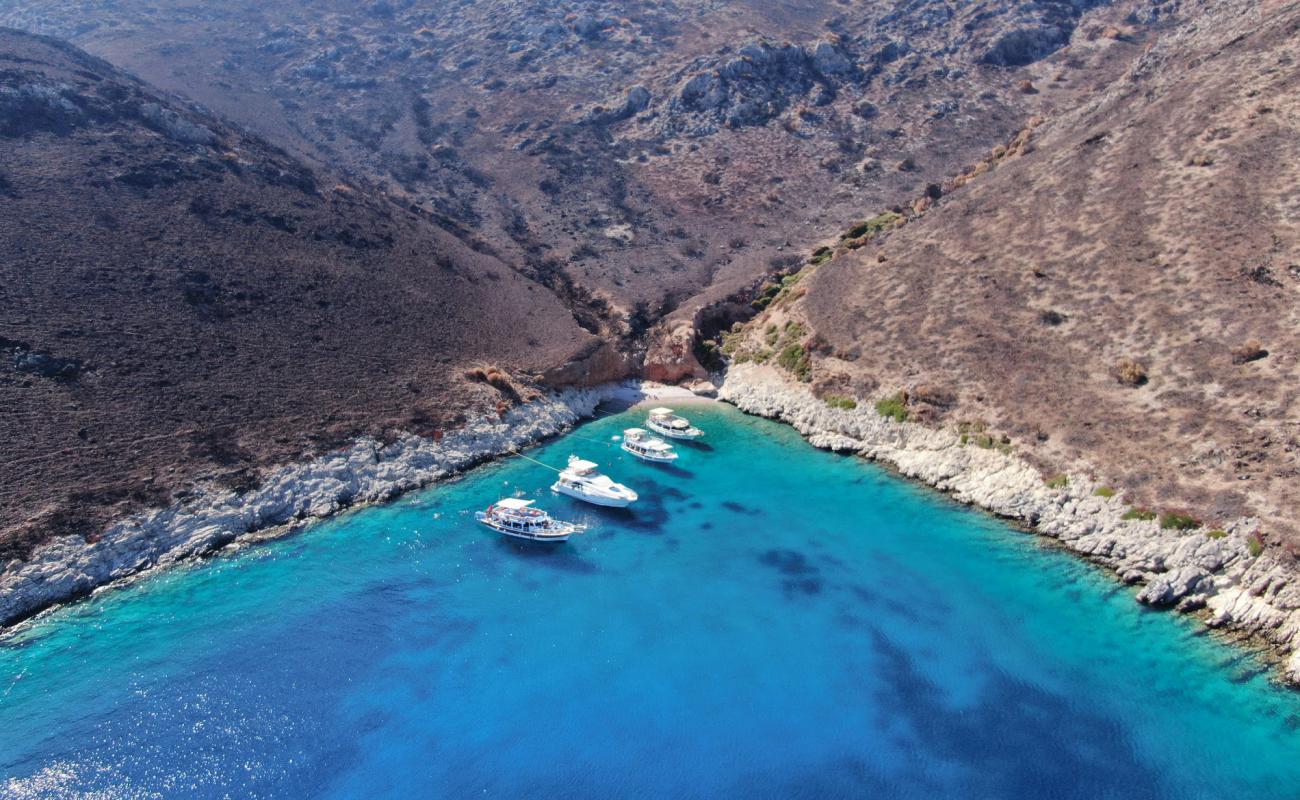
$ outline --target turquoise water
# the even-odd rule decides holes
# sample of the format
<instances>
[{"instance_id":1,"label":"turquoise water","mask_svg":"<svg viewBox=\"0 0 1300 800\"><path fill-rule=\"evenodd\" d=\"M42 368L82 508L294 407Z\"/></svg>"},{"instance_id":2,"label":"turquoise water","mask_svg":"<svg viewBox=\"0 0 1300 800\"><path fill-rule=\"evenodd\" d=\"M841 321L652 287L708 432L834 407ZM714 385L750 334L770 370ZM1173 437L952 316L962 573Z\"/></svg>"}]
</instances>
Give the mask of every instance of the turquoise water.
<instances>
[{"instance_id":1,"label":"turquoise water","mask_svg":"<svg viewBox=\"0 0 1300 800\"><path fill-rule=\"evenodd\" d=\"M529 454L557 465L572 451L592 458L643 494L634 512L598 511L548 493L553 473L521 459L496 464L388 506L356 511L286 539L181 569L63 610L0 645L0 791L3 797L554 797L1293 798L1300 790L1300 700L1272 686L1256 660L1200 634L1192 621L1144 610L1108 577L1027 535L851 458L814 451L789 428L712 406L691 411L710 436L668 469L634 461L608 444L632 416L604 418ZM536 496L558 516L591 522L594 530L555 550L508 542L473 522L469 512L518 489Z\"/></svg>"}]
</instances>

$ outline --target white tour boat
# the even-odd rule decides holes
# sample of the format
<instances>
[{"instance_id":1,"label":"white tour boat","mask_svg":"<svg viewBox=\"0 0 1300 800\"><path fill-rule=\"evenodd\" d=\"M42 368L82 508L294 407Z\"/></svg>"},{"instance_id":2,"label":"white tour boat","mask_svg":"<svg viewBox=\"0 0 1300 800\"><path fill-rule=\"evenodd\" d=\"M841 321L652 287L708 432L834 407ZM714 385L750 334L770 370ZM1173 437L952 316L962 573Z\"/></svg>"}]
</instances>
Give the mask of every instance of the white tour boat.
<instances>
[{"instance_id":1,"label":"white tour boat","mask_svg":"<svg viewBox=\"0 0 1300 800\"><path fill-rule=\"evenodd\" d=\"M555 542L562 542L568 539L570 535L580 530L580 526L551 518L545 511L532 507L533 501L517 498L506 498L496 502L485 511L476 512L475 516L477 520L503 534L518 538L536 541Z\"/></svg>"},{"instance_id":2,"label":"white tour boat","mask_svg":"<svg viewBox=\"0 0 1300 800\"><path fill-rule=\"evenodd\" d=\"M668 437L678 439L698 439L704 435L703 431L691 425L687 419L677 414L671 409L660 407L650 410L647 422L647 427L655 432Z\"/></svg>"},{"instance_id":3,"label":"white tour boat","mask_svg":"<svg viewBox=\"0 0 1300 800\"><path fill-rule=\"evenodd\" d=\"M559 478L551 487L553 491L600 506L622 508L639 499L637 493L626 486L615 482L608 477L597 472L598 464L571 455L566 468L560 472Z\"/></svg>"},{"instance_id":4,"label":"white tour boat","mask_svg":"<svg viewBox=\"0 0 1300 800\"><path fill-rule=\"evenodd\" d=\"M659 463L668 463L676 460L678 456L673 447L661 439L651 435L645 430L640 428L628 428L624 432L621 449L643 460Z\"/></svg>"}]
</instances>

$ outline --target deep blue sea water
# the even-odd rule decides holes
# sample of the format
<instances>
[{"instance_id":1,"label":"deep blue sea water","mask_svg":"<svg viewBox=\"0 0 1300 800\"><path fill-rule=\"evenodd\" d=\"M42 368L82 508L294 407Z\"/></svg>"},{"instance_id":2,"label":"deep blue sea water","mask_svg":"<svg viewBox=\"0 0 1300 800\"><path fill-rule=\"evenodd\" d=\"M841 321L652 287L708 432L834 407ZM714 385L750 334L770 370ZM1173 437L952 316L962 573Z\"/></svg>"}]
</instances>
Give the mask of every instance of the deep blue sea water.
<instances>
[{"instance_id":1,"label":"deep blue sea water","mask_svg":"<svg viewBox=\"0 0 1300 800\"><path fill-rule=\"evenodd\" d=\"M636 462L609 443L633 415L603 418L529 455L559 465L571 451L592 458L643 494L633 512L601 512L549 493L553 472L520 458L488 466L390 505L353 512L282 540L179 569L60 611L0 645L0 791L3 797L227 797L768 798L1283 798L1300 796L1300 698L1273 686L1255 658L1203 635L1192 621L1143 609L1113 579L1032 537L856 459L813 450L790 429L718 406L690 411L710 435L670 469ZM470 512L514 491L525 491L559 516L591 522L593 530L556 550L513 544L473 522Z\"/></svg>"}]
</instances>

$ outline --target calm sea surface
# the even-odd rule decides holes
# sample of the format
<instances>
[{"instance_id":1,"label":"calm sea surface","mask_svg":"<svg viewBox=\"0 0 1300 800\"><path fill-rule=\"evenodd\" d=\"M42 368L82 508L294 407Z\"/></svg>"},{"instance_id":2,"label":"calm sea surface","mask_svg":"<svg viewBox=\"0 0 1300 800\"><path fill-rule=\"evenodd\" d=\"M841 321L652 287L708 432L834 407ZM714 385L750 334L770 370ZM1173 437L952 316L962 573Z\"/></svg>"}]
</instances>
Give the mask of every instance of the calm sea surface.
<instances>
[{"instance_id":1,"label":"calm sea surface","mask_svg":"<svg viewBox=\"0 0 1300 800\"><path fill-rule=\"evenodd\" d=\"M1300 696L1273 687L1254 658L1200 634L1192 621L1139 608L1130 589L1030 536L852 458L816 451L788 428L718 406L690 410L709 437L669 468L638 463L610 443L639 413L603 418L528 454L557 466L572 452L591 458L643 495L631 512L600 511L549 493L553 472L522 459L491 465L388 506L359 510L279 541L183 568L65 609L0 644L0 797L648 798L742 797L1013 798L1286 798L1300 797ZM521 491L561 517L590 522L593 530L555 550L513 544L473 522L471 511Z\"/></svg>"}]
</instances>

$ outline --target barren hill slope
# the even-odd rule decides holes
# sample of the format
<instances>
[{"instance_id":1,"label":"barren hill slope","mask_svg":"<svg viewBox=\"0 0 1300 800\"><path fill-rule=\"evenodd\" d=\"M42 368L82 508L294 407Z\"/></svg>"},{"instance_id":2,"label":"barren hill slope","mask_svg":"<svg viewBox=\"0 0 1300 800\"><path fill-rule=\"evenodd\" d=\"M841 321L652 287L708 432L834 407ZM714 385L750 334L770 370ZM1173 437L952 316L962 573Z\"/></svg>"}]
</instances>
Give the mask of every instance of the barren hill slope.
<instances>
[{"instance_id":1,"label":"barren hill slope","mask_svg":"<svg viewBox=\"0 0 1300 800\"><path fill-rule=\"evenodd\" d=\"M242 483L262 464L299 457L365 432L437 429L470 405L493 407L498 390L462 381L465 366L484 358L511 370L541 374L598 344L551 292L392 203L352 188L209 116L161 95L109 65L57 41L0 29L0 450L0 563L32 540L57 532L93 533L108 517L144 503L158 503L200 478Z\"/></svg>"},{"instance_id":2,"label":"barren hill slope","mask_svg":"<svg viewBox=\"0 0 1300 800\"><path fill-rule=\"evenodd\" d=\"M655 375L674 378L692 369L688 344L683 364L645 329L669 314L689 323L696 308L791 264L791 255L842 226L861 210L919 190L966 164L1037 112L1090 90L1098 61L1131 55L1176 4L1101 0L978 0L719 2L712 0L486 0L458 3L249 0L200 6L178 0L141 4L88 0L13 0L0 9L0 23L64 37L162 87L191 97L298 155L376 184L402 204L449 222L587 311L605 334L638 357L648 346ZM1132 6L1141 10L1123 37L1101 38L1098 48L1053 56L1081 28L1097 33L1127 18Z\"/></svg>"},{"instance_id":3,"label":"barren hill slope","mask_svg":"<svg viewBox=\"0 0 1300 800\"><path fill-rule=\"evenodd\" d=\"M1243 514L1262 516L1271 543L1294 547L1300 487L1300 304L1300 4L1217 0L1205 3L1133 60L1125 75L1078 109L1052 116L989 163L995 165L866 247L841 251L798 284L800 299L777 308L752 328L748 347L760 347L764 327L793 320L806 327L811 363L800 367L820 391L872 401L904 391L912 417L1008 436L1013 447L1054 471L1083 468L1114 484L1134 505L1188 510L1209 524Z\"/></svg>"}]
</instances>

